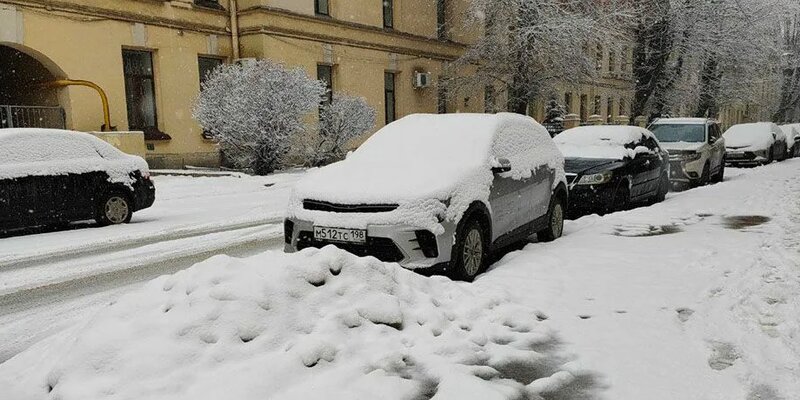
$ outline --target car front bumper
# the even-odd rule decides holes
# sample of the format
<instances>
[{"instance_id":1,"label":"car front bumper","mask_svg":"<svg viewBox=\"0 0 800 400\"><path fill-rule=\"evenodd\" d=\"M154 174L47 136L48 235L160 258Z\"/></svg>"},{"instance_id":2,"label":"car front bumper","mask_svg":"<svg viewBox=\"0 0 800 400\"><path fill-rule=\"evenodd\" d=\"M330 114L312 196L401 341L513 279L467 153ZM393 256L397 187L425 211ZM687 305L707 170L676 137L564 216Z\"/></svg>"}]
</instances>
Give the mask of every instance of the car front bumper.
<instances>
[{"instance_id":1,"label":"car front bumper","mask_svg":"<svg viewBox=\"0 0 800 400\"><path fill-rule=\"evenodd\" d=\"M285 227L286 231L291 224L291 232L285 232L285 252L290 253L302 250L306 248L320 248L328 245L332 245L359 256L372 256L384 262L396 262L405 268L414 270L441 267L449 263L456 229L456 225L448 222L442 222L446 232L435 236L437 251L437 257L427 257L423 252L416 233L420 228L407 225L367 225L367 242L363 244L349 243L344 243L314 239L314 222L289 218Z\"/></svg>"},{"instance_id":2,"label":"car front bumper","mask_svg":"<svg viewBox=\"0 0 800 400\"><path fill-rule=\"evenodd\" d=\"M691 160L686 160L685 158L675 157L670 159L670 181L675 182L688 183L697 181L701 178L705 164L703 159Z\"/></svg>"},{"instance_id":3,"label":"car front bumper","mask_svg":"<svg viewBox=\"0 0 800 400\"><path fill-rule=\"evenodd\" d=\"M134 185L135 207L136 211L148 208L153 205L155 198L155 187L151 179L142 179Z\"/></svg>"},{"instance_id":4,"label":"car front bumper","mask_svg":"<svg viewBox=\"0 0 800 400\"><path fill-rule=\"evenodd\" d=\"M569 210L574 211L584 212L591 211L601 211L609 208L613 205L614 187L612 183L597 185L573 185L569 191Z\"/></svg>"},{"instance_id":5,"label":"car front bumper","mask_svg":"<svg viewBox=\"0 0 800 400\"><path fill-rule=\"evenodd\" d=\"M763 163L768 161L768 158L766 156L766 151L730 151L730 150L726 152L726 163L732 165L743 165Z\"/></svg>"}]
</instances>

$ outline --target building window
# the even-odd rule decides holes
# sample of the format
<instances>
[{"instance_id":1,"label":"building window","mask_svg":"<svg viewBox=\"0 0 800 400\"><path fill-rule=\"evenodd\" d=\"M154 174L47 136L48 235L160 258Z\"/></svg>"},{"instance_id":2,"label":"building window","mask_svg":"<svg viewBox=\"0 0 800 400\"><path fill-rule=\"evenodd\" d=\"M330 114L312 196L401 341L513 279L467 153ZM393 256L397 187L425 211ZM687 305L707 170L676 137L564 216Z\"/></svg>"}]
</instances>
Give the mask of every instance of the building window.
<instances>
[{"instance_id":1,"label":"building window","mask_svg":"<svg viewBox=\"0 0 800 400\"><path fill-rule=\"evenodd\" d=\"M157 119L154 75L152 57L152 53L148 51L130 50L123 50L123 62L127 109L129 130L144 130L146 134L150 131L157 131Z\"/></svg>"},{"instance_id":2,"label":"building window","mask_svg":"<svg viewBox=\"0 0 800 400\"><path fill-rule=\"evenodd\" d=\"M393 0L383 0L383 24L384 28L389 29L393 29Z\"/></svg>"},{"instance_id":3,"label":"building window","mask_svg":"<svg viewBox=\"0 0 800 400\"><path fill-rule=\"evenodd\" d=\"M601 115L602 111L601 110L601 103L602 101L601 96L597 95L599 96L595 96L594 103L594 114L597 115Z\"/></svg>"},{"instance_id":4,"label":"building window","mask_svg":"<svg viewBox=\"0 0 800 400\"><path fill-rule=\"evenodd\" d=\"M495 104L496 104L496 95L494 86L489 85L485 87L484 96L484 109L485 113L493 114L497 112Z\"/></svg>"},{"instance_id":5,"label":"building window","mask_svg":"<svg viewBox=\"0 0 800 400\"><path fill-rule=\"evenodd\" d=\"M218 0L194 0L194 4L201 7L211 8L220 10L224 10L224 8L220 5Z\"/></svg>"},{"instance_id":6,"label":"building window","mask_svg":"<svg viewBox=\"0 0 800 400\"><path fill-rule=\"evenodd\" d=\"M564 94L564 102L566 110L565 110L567 114L571 114L572 112L572 93L568 92Z\"/></svg>"},{"instance_id":7,"label":"building window","mask_svg":"<svg viewBox=\"0 0 800 400\"><path fill-rule=\"evenodd\" d=\"M584 94L585 95L581 95L580 100L580 117L582 121L586 121L588 118L588 96Z\"/></svg>"},{"instance_id":8,"label":"building window","mask_svg":"<svg viewBox=\"0 0 800 400\"><path fill-rule=\"evenodd\" d=\"M329 0L316 0L314 1L315 7L315 15L329 16Z\"/></svg>"},{"instance_id":9,"label":"building window","mask_svg":"<svg viewBox=\"0 0 800 400\"><path fill-rule=\"evenodd\" d=\"M614 101L612 97L608 97L607 99L606 110L607 120L608 124L613 122L613 105Z\"/></svg>"},{"instance_id":10,"label":"building window","mask_svg":"<svg viewBox=\"0 0 800 400\"><path fill-rule=\"evenodd\" d=\"M325 98L322 103L324 105L330 104L333 99L333 68L331 65L319 64L317 67L317 79L321 81L325 84L326 89Z\"/></svg>"},{"instance_id":11,"label":"building window","mask_svg":"<svg viewBox=\"0 0 800 400\"><path fill-rule=\"evenodd\" d=\"M385 72L384 76L385 80L384 98L385 112L385 123L388 124L396 120L396 96L395 92L396 86L396 75L392 72Z\"/></svg>"},{"instance_id":12,"label":"building window","mask_svg":"<svg viewBox=\"0 0 800 400\"><path fill-rule=\"evenodd\" d=\"M600 44L598 44L596 50L596 67L597 71L602 71L603 63L603 46Z\"/></svg>"},{"instance_id":13,"label":"building window","mask_svg":"<svg viewBox=\"0 0 800 400\"><path fill-rule=\"evenodd\" d=\"M442 41L447 40L446 12L446 0L437 0L437 38Z\"/></svg>"},{"instance_id":14,"label":"building window","mask_svg":"<svg viewBox=\"0 0 800 400\"><path fill-rule=\"evenodd\" d=\"M621 67L620 69L622 73L624 73L628 72L629 66L629 51L628 47L623 47L621 57Z\"/></svg>"},{"instance_id":15,"label":"building window","mask_svg":"<svg viewBox=\"0 0 800 400\"><path fill-rule=\"evenodd\" d=\"M199 77L199 81L202 89L203 85L206 81L210 73L216 69L219 66L223 64L223 60L219 58L214 57L198 56Z\"/></svg>"},{"instance_id":16,"label":"building window","mask_svg":"<svg viewBox=\"0 0 800 400\"><path fill-rule=\"evenodd\" d=\"M615 71L616 57L616 53L614 50L610 50L609 53L608 73L614 73Z\"/></svg>"}]
</instances>

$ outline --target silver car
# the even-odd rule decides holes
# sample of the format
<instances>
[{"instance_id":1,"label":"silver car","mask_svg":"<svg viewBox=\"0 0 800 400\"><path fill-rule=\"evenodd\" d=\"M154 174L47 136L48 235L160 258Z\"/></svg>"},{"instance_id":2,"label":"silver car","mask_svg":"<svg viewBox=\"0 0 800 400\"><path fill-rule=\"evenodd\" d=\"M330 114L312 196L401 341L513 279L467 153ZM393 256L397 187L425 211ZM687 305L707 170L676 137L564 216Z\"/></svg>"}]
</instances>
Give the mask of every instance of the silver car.
<instances>
[{"instance_id":1,"label":"silver car","mask_svg":"<svg viewBox=\"0 0 800 400\"><path fill-rule=\"evenodd\" d=\"M486 266L489 255L493 250L524 240L536 232L540 240L549 241L561 236L568 195L563 168L563 158L545 129L531 118L513 114L454 114L450 115L411 115L381 129L345 160L310 172L295 187L285 222L286 252L333 245L360 256L373 256L385 262L396 262L409 269L444 272L456 279L471 280Z\"/></svg>"}]
</instances>

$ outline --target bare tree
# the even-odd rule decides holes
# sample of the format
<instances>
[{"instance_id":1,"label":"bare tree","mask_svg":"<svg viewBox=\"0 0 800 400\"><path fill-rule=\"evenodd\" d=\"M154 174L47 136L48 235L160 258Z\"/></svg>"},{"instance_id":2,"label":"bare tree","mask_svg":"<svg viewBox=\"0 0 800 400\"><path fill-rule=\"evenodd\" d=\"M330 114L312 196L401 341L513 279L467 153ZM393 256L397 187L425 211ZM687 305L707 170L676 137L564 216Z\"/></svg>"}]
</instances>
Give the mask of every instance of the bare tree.
<instances>
[{"instance_id":1,"label":"bare tree","mask_svg":"<svg viewBox=\"0 0 800 400\"><path fill-rule=\"evenodd\" d=\"M782 42L784 49L784 79L782 83L782 87L781 98L778 110L773 119L778 122L790 122L795 123L800 122L800 11L796 10L791 10L799 13L793 15L790 11L781 26L781 32Z\"/></svg>"},{"instance_id":2,"label":"bare tree","mask_svg":"<svg viewBox=\"0 0 800 400\"><path fill-rule=\"evenodd\" d=\"M319 134L311 135L304 140L306 163L310 166L319 166L342 159L348 150L347 145L355 139L363 135L375 127L376 119L376 110L370 106L364 98L337 94L330 103L320 108Z\"/></svg>"},{"instance_id":3,"label":"bare tree","mask_svg":"<svg viewBox=\"0 0 800 400\"><path fill-rule=\"evenodd\" d=\"M584 0L473 0L468 21L483 32L478 41L467 50L465 54L451 65L448 84L452 89L448 93L469 93L482 90L490 86L505 90L507 111L525 114L530 103L541 96L555 91L558 85L566 83L581 83L592 79L599 69L594 57L597 41L612 41L622 35L631 14L620 5L628 2ZM470 73L463 73L466 68Z\"/></svg>"},{"instance_id":4,"label":"bare tree","mask_svg":"<svg viewBox=\"0 0 800 400\"><path fill-rule=\"evenodd\" d=\"M309 78L303 69L290 69L267 60L259 60L240 64L223 65L214 70L204 84L193 110L194 118L218 141L224 156L238 168L249 169L258 174L268 174L280 167L282 159L289 149L292 137L303 132L305 128L304 117L317 108L322 100L326 89L322 82Z\"/></svg>"}]
</instances>

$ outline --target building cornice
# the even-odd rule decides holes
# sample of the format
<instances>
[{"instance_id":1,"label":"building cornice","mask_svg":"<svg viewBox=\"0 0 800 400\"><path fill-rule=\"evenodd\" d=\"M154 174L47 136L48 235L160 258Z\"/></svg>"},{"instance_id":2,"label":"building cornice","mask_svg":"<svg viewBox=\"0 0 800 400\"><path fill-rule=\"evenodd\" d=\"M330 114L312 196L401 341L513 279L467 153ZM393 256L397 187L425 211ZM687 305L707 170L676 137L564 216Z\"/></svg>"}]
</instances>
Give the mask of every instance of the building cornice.
<instances>
[{"instance_id":1,"label":"building cornice","mask_svg":"<svg viewBox=\"0 0 800 400\"><path fill-rule=\"evenodd\" d=\"M450 41L444 41L408 33L382 29L382 28L324 17L311 16L265 6L253 6L240 11L240 35L245 36L262 34L341 45L417 56L446 61L452 61L461 56L466 49L466 45ZM297 28L302 23L303 29Z\"/></svg>"},{"instance_id":2,"label":"building cornice","mask_svg":"<svg viewBox=\"0 0 800 400\"><path fill-rule=\"evenodd\" d=\"M226 24L212 24L190 21L178 18L167 18L139 13L79 4L72 2L45 0L1 0L0 4L7 4L25 8L33 8L54 13L65 13L88 17L99 18L123 22L140 23L174 29L178 29L203 33L222 35L231 35ZM185 12L196 12L219 18L228 15L225 11L211 9L203 7L193 7L185 10ZM142 3L150 3L162 5L168 2L160 0L136 0Z\"/></svg>"}]
</instances>

